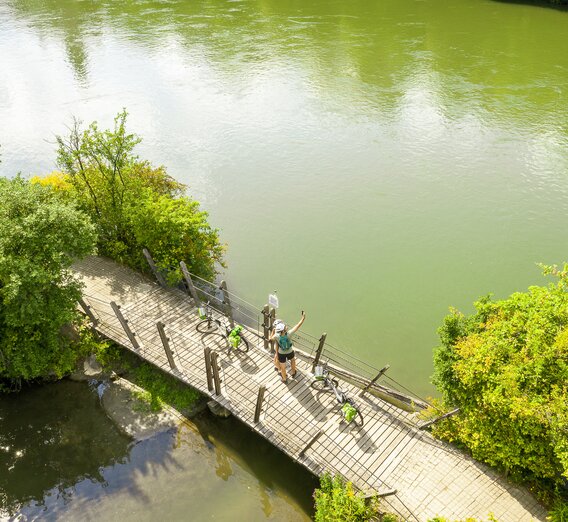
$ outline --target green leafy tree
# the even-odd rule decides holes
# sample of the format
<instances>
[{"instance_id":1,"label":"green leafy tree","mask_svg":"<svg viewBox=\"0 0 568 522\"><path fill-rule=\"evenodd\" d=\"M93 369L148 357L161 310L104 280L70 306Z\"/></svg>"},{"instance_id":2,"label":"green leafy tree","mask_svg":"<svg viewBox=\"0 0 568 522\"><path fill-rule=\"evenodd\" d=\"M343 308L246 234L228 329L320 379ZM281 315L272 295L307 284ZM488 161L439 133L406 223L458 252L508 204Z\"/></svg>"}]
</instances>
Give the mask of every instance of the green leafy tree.
<instances>
[{"instance_id":1,"label":"green leafy tree","mask_svg":"<svg viewBox=\"0 0 568 522\"><path fill-rule=\"evenodd\" d=\"M139 137L126 131L126 110L117 115L113 130L100 130L95 121L84 131L76 120L67 137L57 137L58 147L58 163L82 208L89 213L97 226L100 253L139 269L148 269L141 251L145 247L150 250L158 266L169 269L183 259L192 271L203 277L214 277L216 263L223 264L224 249L219 240L218 231L209 225L206 212L201 211L197 202L184 195L185 187L169 176L163 167L154 167L134 154L134 148L141 141ZM60 180L56 180L60 189L63 185Z\"/></svg>"},{"instance_id":2,"label":"green leafy tree","mask_svg":"<svg viewBox=\"0 0 568 522\"><path fill-rule=\"evenodd\" d=\"M59 377L70 370L75 361L76 353L69 340L62 335L62 328L77 319L76 303L80 295L80 285L73 277L69 268L74 259L92 253L95 242L95 231L87 215L55 197L51 189L35 184L31 184L18 177L11 180L0 178L0 389L18 388L22 380L51 376Z\"/></svg>"},{"instance_id":3,"label":"green leafy tree","mask_svg":"<svg viewBox=\"0 0 568 522\"><path fill-rule=\"evenodd\" d=\"M545 287L530 286L528 292L512 294L509 298L495 302L487 297L475 303L477 313L468 318L453 309L439 331L442 345L435 350L435 372L433 381L441 391L447 407L460 407L460 414L442 422L436 430L439 435L467 446L474 457L526 479L535 480L542 484L560 484L568 475L568 345L568 272L549 267L544 271L558 275L558 282Z\"/></svg>"},{"instance_id":4,"label":"green leafy tree","mask_svg":"<svg viewBox=\"0 0 568 522\"><path fill-rule=\"evenodd\" d=\"M178 267L179 261L184 259L193 272L207 278L213 278L215 274L214 267L216 261L222 258L223 248L219 241L218 232L210 227L207 221L207 212L200 211L198 202L186 197L171 198L167 195L158 195L153 191L148 191L138 199L138 204L130 206L128 217L132 233L139 248L147 245L162 267ZM147 268L146 261L137 257L138 262L143 264L137 268ZM172 273L181 278L179 267Z\"/></svg>"}]
</instances>

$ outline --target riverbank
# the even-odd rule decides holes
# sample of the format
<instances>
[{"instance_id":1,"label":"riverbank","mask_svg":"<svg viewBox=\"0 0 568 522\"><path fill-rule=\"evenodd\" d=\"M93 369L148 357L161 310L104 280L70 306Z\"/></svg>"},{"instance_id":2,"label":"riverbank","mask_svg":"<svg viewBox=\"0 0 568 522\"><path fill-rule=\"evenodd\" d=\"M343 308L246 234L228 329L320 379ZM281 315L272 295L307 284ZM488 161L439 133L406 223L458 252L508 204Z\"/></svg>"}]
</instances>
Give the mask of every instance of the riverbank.
<instances>
[{"instance_id":1,"label":"riverbank","mask_svg":"<svg viewBox=\"0 0 568 522\"><path fill-rule=\"evenodd\" d=\"M193 418L207 407L208 399L197 391L155 368L132 353L108 341L104 341L99 344L99 354L92 354L78 362L76 370L68 377L73 381L82 381L97 379L101 404L107 415L124 434L137 441L146 439L173 428L177 428L182 424Z\"/></svg>"},{"instance_id":2,"label":"riverbank","mask_svg":"<svg viewBox=\"0 0 568 522\"><path fill-rule=\"evenodd\" d=\"M192 418L205 408L207 399L196 390L179 381L143 360L133 353L120 347L109 341L103 341L97 344L97 352L87 357L78 363L76 370L69 376L73 380L88 380L94 378L100 380L111 390L121 389L122 393L117 391L102 394L101 398L103 405L108 404L116 408L120 407L121 401L131 395L135 404L130 408L124 406L124 410L131 409L142 414L157 414L169 408L173 409L178 412L178 416Z\"/></svg>"}]
</instances>

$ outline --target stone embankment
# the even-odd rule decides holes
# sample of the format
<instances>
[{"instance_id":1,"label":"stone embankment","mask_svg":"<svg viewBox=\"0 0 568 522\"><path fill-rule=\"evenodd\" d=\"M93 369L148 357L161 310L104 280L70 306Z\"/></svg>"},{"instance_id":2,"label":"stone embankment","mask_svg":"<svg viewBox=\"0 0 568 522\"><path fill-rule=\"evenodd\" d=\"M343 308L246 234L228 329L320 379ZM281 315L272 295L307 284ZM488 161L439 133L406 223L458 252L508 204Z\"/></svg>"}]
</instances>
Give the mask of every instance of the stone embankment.
<instances>
[{"instance_id":1,"label":"stone embankment","mask_svg":"<svg viewBox=\"0 0 568 522\"><path fill-rule=\"evenodd\" d=\"M197 402L195 406L191 411L182 413L168 405L164 405L159 412L152 411L148 403L142 398L145 390L126 378L121 377L114 372L106 372L93 354L80 362L76 370L69 378L78 381L96 381L102 406L108 416L122 432L137 441L147 439L161 432L176 428L185 423L192 417L204 409L207 405L205 400Z\"/></svg>"}]
</instances>

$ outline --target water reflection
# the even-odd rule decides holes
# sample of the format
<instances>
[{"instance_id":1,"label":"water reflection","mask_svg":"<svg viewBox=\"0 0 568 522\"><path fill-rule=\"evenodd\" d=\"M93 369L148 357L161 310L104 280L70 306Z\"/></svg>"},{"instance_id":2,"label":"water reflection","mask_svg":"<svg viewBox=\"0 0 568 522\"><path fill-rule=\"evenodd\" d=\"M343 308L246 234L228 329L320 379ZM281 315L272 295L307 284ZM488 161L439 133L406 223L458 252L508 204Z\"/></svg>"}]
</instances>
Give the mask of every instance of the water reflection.
<instances>
[{"instance_id":1,"label":"water reflection","mask_svg":"<svg viewBox=\"0 0 568 522\"><path fill-rule=\"evenodd\" d=\"M195 423L188 422L179 428L135 444L119 433L102 409L94 386L66 381L27 390L16 396L0 396L0 516L21 516L25 519L60 520L109 519L134 520L164 518L168 520L192 520L261 520L272 517L281 520L308 520L312 510L311 494L317 483L315 478L234 419L220 420L205 414Z\"/></svg>"},{"instance_id":2,"label":"water reflection","mask_svg":"<svg viewBox=\"0 0 568 522\"><path fill-rule=\"evenodd\" d=\"M566 47L564 36L568 23L568 15L552 12L535 17L531 9L497 9L491 0L474 4L460 0L447 3L418 1L402 4L393 0L369 4L365 0L299 3L294 1L262 0L225 1L215 0L183 1L91 2L10 0L10 13L42 34L42 38L60 38L64 44L68 60L80 82L96 81L88 65L100 46L115 38L142 47L166 62L173 59L183 68L188 61L201 67L209 67L228 82L254 78L268 69L301 69L306 73L304 89L322 98L345 98L350 110L358 106L366 117L379 115L384 110L396 112L407 94L418 88L436 97L436 108L450 120L458 120L481 111L499 121L510 118L542 124L551 123L547 116L553 113L556 124L566 131L565 89L568 79L568 53L559 52ZM185 59L179 60L180 46L184 48ZM542 48L558 50L543 55Z\"/></svg>"},{"instance_id":3,"label":"water reflection","mask_svg":"<svg viewBox=\"0 0 568 522\"><path fill-rule=\"evenodd\" d=\"M0 490L3 496L0 508L13 514L25 503L32 502L39 507L45 505L43 500L46 493L64 500L71 494L66 490L85 478L104 487L106 480L102 471L105 467L127 462L130 449L130 439L120 434L98 405L98 396L84 384L65 381L58 384L51 384L38 388L26 389L16 395L0 395Z\"/></svg>"}]
</instances>

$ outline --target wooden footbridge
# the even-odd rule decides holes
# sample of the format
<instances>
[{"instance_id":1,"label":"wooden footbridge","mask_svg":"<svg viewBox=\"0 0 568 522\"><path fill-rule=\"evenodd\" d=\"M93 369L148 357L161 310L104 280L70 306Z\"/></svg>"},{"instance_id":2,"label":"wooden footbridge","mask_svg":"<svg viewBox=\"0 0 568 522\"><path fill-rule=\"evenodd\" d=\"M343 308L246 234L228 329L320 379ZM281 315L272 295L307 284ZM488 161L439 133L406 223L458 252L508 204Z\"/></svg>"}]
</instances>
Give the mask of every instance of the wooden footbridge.
<instances>
[{"instance_id":1,"label":"wooden footbridge","mask_svg":"<svg viewBox=\"0 0 568 522\"><path fill-rule=\"evenodd\" d=\"M413 410L421 401L382 383L387 380L384 370L376 370L328 344L325 334L318 338L299 332L295 340L299 374L286 385L274 370L273 353L265 337L275 313L266 306L262 313L227 291L226 285L217 286L185 273L188 291L168 287L163 276L156 272L159 284L107 259L91 257L73 265L75 272L85 285L81 304L97 331L220 403L256 432L317 476L326 471L343 476L363 492L381 495L384 509L397 513L402 520L423 521L440 514L452 520L471 516L485 520L490 512L501 522L545 520L546 513L529 493L513 486L492 471L424 431ZM198 317L195 303L201 299L210 301L218 318L246 324L251 348L246 354L228 350L221 336L199 334L196 329ZM342 422L333 395L310 388L312 370L316 359L328 362L342 389L355 398L363 413L364 426L360 428Z\"/></svg>"}]
</instances>

